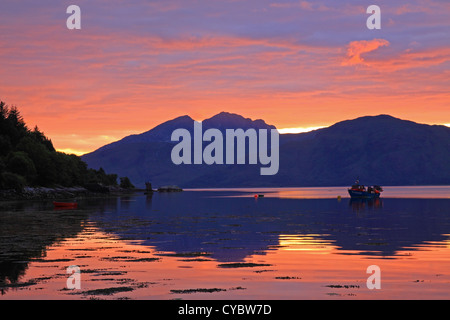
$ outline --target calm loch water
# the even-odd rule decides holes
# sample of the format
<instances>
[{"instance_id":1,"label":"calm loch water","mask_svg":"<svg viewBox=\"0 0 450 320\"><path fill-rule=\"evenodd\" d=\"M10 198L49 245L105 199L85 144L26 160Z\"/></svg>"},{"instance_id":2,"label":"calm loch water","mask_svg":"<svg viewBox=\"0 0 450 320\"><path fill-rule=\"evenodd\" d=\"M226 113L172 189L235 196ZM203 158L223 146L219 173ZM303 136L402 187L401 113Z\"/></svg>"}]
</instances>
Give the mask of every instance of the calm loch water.
<instances>
[{"instance_id":1,"label":"calm loch water","mask_svg":"<svg viewBox=\"0 0 450 320\"><path fill-rule=\"evenodd\" d=\"M374 201L352 201L346 194L346 188L320 188L189 190L179 193L156 193L152 196L138 194L114 198L80 200L78 210L55 210L49 201L0 203L0 299L450 299L450 187L386 187L382 198ZM373 265L379 266L381 288L370 290L367 286L367 268ZM69 289L71 273L67 273L69 266L78 266L80 288ZM254 194L265 194L255 199Z\"/></svg>"}]
</instances>

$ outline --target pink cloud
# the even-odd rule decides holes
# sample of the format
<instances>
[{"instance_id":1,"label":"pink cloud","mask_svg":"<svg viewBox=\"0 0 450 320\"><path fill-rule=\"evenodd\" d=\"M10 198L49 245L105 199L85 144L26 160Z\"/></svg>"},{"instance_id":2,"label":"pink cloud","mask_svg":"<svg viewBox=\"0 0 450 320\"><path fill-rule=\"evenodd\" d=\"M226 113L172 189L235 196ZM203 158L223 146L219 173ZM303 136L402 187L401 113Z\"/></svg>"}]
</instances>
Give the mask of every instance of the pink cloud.
<instances>
[{"instance_id":1,"label":"pink cloud","mask_svg":"<svg viewBox=\"0 0 450 320\"><path fill-rule=\"evenodd\" d=\"M346 60L342 62L342 65L348 65L367 64L364 59L361 55L365 53L371 52L381 47L385 46L389 46L389 41L382 39L374 39L372 40L363 40L350 42L347 48L347 56Z\"/></svg>"}]
</instances>

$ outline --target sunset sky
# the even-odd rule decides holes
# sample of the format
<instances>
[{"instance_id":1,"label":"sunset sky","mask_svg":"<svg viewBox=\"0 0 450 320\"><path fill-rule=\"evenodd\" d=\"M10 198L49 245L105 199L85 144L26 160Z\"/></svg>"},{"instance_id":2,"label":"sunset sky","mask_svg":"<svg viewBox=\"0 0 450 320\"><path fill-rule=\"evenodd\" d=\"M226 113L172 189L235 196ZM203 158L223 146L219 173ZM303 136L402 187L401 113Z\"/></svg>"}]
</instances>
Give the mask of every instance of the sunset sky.
<instances>
[{"instance_id":1,"label":"sunset sky","mask_svg":"<svg viewBox=\"0 0 450 320\"><path fill-rule=\"evenodd\" d=\"M396 117L429 124L450 124L450 2L446 0L380 1L341 0L298 1L238 0L158 0L151 1L94 0L1 0L0 8L0 100L18 107L30 127L37 125L53 142L57 149L82 154L130 134L144 132L165 121L186 114L199 121L223 111L237 113L253 119L262 119L280 129L320 127L366 115L389 114ZM367 7L376 3L381 9L381 30L370 30L366 27ZM66 9L71 3L81 7L81 30L68 30Z\"/></svg>"}]
</instances>

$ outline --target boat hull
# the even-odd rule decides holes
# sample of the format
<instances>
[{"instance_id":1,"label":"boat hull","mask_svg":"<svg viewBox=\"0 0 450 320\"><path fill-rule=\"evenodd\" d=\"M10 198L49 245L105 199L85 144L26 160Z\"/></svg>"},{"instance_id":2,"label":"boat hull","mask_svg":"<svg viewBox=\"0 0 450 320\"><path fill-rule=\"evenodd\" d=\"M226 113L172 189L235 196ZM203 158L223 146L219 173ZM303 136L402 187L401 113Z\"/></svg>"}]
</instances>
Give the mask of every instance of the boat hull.
<instances>
[{"instance_id":1,"label":"boat hull","mask_svg":"<svg viewBox=\"0 0 450 320\"><path fill-rule=\"evenodd\" d=\"M61 202L53 202L54 207L57 208L65 208L76 209L78 207L78 203Z\"/></svg>"},{"instance_id":2,"label":"boat hull","mask_svg":"<svg viewBox=\"0 0 450 320\"><path fill-rule=\"evenodd\" d=\"M370 193L365 191L361 191L348 189L349 194L351 198L362 199L371 199L378 198L380 197L380 193L376 193L372 192Z\"/></svg>"}]
</instances>

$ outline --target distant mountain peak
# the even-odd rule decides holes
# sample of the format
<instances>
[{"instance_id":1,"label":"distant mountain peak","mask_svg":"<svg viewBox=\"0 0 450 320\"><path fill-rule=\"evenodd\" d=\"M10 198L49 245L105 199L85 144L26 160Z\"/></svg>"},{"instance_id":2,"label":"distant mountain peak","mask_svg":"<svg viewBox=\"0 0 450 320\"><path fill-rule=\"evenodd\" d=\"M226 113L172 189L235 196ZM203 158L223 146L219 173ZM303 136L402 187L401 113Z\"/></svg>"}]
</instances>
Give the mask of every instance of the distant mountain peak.
<instances>
[{"instance_id":1,"label":"distant mountain peak","mask_svg":"<svg viewBox=\"0 0 450 320\"><path fill-rule=\"evenodd\" d=\"M184 116L180 116L166 122L173 121L187 121L185 120L193 121L193 119L188 115L182 115Z\"/></svg>"},{"instance_id":2,"label":"distant mountain peak","mask_svg":"<svg viewBox=\"0 0 450 320\"><path fill-rule=\"evenodd\" d=\"M238 114L225 111L222 111L219 113L212 117L216 117L221 116L221 117L226 116L235 116L242 117L242 116Z\"/></svg>"},{"instance_id":3,"label":"distant mountain peak","mask_svg":"<svg viewBox=\"0 0 450 320\"><path fill-rule=\"evenodd\" d=\"M358 117L358 118L350 120L345 120L348 121L352 121L356 120L357 121L364 120L368 121L377 120L394 121L403 122L413 123L413 121L405 120L398 118L388 114L381 114L377 115L374 115Z\"/></svg>"},{"instance_id":4,"label":"distant mountain peak","mask_svg":"<svg viewBox=\"0 0 450 320\"><path fill-rule=\"evenodd\" d=\"M222 129L231 128L229 129L238 128L247 129L251 128L258 129L276 129L276 127L272 125L267 124L264 120L260 119L253 120L249 118L245 118L244 116L234 113L222 111L208 119L203 120L204 127L209 128L215 128Z\"/></svg>"},{"instance_id":5,"label":"distant mountain peak","mask_svg":"<svg viewBox=\"0 0 450 320\"><path fill-rule=\"evenodd\" d=\"M195 120L188 115L183 115L170 120L164 122L158 125L149 131L151 131L159 127L164 127L169 125L170 126L179 123L189 123Z\"/></svg>"},{"instance_id":6,"label":"distant mountain peak","mask_svg":"<svg viewBox=\"0 0 450 320\"><path fill-rule=\"evenodd\" d=\"M250 118L246 118L243 116L239 114L229 112L225 111L221 111L221 112L215 115L208 119L219 119L223 120L230 119L246 119L251 120ZM207 120L206 118L205 120Z\"/></svg>"},{"instance_id":7,"label":"distant mountain peak","mask_svg":"<svg viewBox=\"0 0 450 320\"><path fill-rule=\"evenodd\" d=\"M202 120L205 121L225 121L248 120L252 121L251 119L243 117L244 116L235 113L225 112L227 111L223 111L207 119Z\"/></svg>"}]
</instances>

